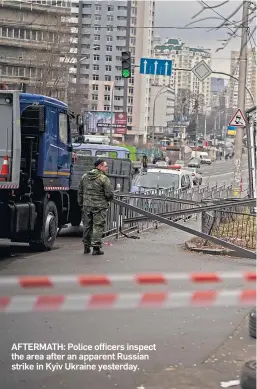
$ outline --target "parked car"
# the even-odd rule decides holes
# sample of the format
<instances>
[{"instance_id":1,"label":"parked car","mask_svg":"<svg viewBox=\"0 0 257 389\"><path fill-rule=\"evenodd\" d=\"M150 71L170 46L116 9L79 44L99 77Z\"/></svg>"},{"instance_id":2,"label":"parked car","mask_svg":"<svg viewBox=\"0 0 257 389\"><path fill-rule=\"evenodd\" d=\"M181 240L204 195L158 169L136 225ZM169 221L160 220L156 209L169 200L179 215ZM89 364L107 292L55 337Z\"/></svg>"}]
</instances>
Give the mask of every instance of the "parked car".
<instances>
[{"instance_id":1,"label":"parked car","mask_svg":"<svg viewBox=\"0 0 257 389\"><path fill-rule=\"evenodd\" d=\"M196 185L201 185L202 183L202 174L199 170L199 169L192 167L188 167L184 169L186 170L184 171L190 171L192 176L193 184Z\"/></svg>"},{"instance_id":2,"label":"parked car","mask_svg":"<svg viewBox=\"0 0 257 389\"><path fill-rule=\"evenodd\" d=\"M201 164L200 166L200 162L199 159L194 158L190 160L188 164L188 167L196 168L200 168Z\"/></svg>"},{"instance_id":3,"label":"parked car","mask_svg":"<svg viewBox=\"0 0 257 389\"><path fill-rule=\"evenodd\" d=\"M177 160L174 165L176 166L180 166L182 168L186 166L186 164L184 160Z\"/></svg>"}]
</instances>

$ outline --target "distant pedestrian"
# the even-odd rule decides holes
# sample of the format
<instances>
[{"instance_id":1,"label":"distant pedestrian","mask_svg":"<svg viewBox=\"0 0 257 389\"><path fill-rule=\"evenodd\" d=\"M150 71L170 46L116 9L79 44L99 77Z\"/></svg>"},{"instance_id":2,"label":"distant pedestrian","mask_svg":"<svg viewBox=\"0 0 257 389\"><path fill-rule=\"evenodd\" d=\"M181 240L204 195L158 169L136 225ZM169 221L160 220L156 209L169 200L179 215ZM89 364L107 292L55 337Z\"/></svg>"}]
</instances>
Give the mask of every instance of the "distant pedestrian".
<instances>
[{"instance_id":1,"label":"distant pedestrian","mask_svg":"<svg viewBox=\"0 0 257 389\"><path fill-rule=\"evenodd\" d=\"M106 174L108 168L106 160L99 159L94 164L95 168L82 176L78 190L78 203L81 208L82 206L83 219L82 217L83 225L83 233L84 253L87 254L91 252L90 247L93 247L92 255L102 255L105 253L101 250L102 246L102 238L104 231L108 207L109 207L109 202L113 200L114 194L114 189L109 179Z\"/></svg>"},{"instance_id":2,"label":"distant pedestrian","mask_svg":"<svg viewBox=\"0 0 257 389\"><path fill-rule=\"evenodd\" d=\"M148 159L146 155L144 155L142 159L143 171L143 172L147 172L148 163Z\"/></svg>"}]
</instances>

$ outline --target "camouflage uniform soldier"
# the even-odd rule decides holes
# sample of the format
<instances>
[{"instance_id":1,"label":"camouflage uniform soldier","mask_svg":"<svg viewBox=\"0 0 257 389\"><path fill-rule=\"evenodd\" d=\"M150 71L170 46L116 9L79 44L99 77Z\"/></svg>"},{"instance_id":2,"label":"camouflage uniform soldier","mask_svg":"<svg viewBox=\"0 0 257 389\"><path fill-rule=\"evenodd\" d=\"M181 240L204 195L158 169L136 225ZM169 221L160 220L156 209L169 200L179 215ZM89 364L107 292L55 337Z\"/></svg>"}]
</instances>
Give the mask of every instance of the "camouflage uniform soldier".
<instances>
[{"instance_id":1,"label":"camouflage uniform soldier","mask_svg":"<svg viewBox=\"0 0 257 389\"><path fill-rule=\"evenodd\" d=\"M82 206L83 220L83 225L84 229L83 233L84 251L85 254L90 253L90 247L93 247L92 255L101 255L105 253L101 250L102 244L102 237L104 230L107 212L109 206L109 202L113 200L114 194L114 190L109 179L106 175L107 167L106 161L99 159L94 164L95 168L82 176L78 190L78 203L81 208Z\"/></svg>"}]
</instances>

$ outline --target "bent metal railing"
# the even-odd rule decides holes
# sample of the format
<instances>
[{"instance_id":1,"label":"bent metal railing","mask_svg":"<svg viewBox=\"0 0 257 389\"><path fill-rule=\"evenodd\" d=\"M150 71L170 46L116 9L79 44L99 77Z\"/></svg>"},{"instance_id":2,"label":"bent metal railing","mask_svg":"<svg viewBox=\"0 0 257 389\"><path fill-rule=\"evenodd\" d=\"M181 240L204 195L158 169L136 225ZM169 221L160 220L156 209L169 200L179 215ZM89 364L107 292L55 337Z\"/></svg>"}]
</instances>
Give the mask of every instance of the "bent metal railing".
<instances>
[{"instance_id":1,"label":"bent metal railing","mask_svg":"<svg viewBox=\"0 0 257 389\"><path fill-rule=\"evenodd\" d=\"M127 208L125 204L133 205L144 210L167 217L171 220L186 220L195 213L186 214L193 208L198 206L205 200L209 200L213 198L222 199L232 196L232 187L224 185L219 186L217 185L193 188L186 191L178 190L153 190L138 194L130 193L126 194L116 193L116 199L122 201L124 206L118 206L114 201L110 206L107 217L105 231L105 236L115 235L117 238L131 231L135 230L139 232L145 230L152 228L157 228L159 223L155 220L148 217L143 217L139 213ZM184 211L184 215L175 215L174 212Z\"/></svg>"}]
</instances>

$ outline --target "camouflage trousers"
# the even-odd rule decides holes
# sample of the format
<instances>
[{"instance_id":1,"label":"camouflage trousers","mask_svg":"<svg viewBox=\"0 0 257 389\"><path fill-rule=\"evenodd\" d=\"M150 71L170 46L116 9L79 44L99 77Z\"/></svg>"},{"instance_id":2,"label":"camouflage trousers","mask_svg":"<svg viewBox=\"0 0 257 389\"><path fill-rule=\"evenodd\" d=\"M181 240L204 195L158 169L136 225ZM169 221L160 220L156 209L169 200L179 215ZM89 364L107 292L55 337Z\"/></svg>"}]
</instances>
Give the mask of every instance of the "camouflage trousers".
<instances>
[{"instance_id":1,"label":"camouflage trousers","mask_svg":"<svg viewBox=\"0 0 257 389\"><path fill-rule=\"evenodd\" d=\"M107 213L107 209L103 208L91 207L83 207L82 217L83 225L83 239L84 247L90 248L91 247L102 247L102 238L104 231Z\"/></svg>"}]
</instances>

